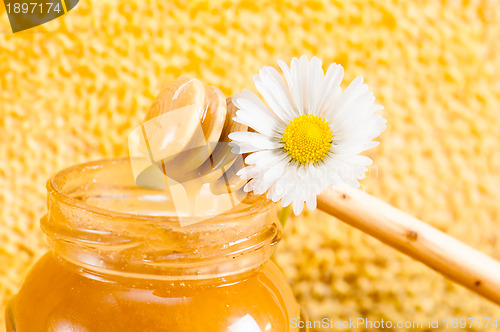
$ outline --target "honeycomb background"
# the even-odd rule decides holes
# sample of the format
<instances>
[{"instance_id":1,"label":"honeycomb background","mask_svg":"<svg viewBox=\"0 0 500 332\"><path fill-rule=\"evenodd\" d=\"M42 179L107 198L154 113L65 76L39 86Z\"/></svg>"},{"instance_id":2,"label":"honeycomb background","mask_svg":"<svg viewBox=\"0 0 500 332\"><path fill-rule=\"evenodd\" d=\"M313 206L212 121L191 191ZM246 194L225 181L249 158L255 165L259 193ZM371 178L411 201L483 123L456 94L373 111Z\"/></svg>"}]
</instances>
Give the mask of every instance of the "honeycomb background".
<instances>
[{"instance_id":1,"label":"honeycomb background","mask_svg":"<svg viewBox=\"0 0 500 332\"><path fill-rule=\"evenodd\" d=\"M76 8L58 19L24 32L12 34L4 7L0 4L0 308L2 312L8 298L15 294L31 265L48 248L38 223L45 210L45 181L58 170L76 163L107 157L127 155L127 134L139 124L143 113L158 91L160 84L183 74L193 75L212 85L218 86L228 96L253 86L252 77L262 65L275 65L279 57L289 63L292 56L316 55L323 60L325 68L334 61L345 67L345 84L361 74L385 109L381 112L388 120L388 128L380 138L382 144L367 154L376 161L362 185L365 190L500 260L500 2L493 0L435 1L360 0L350 1L268 1L264 0L218 1L154 1L82 0ZM276 256L296 295L313 319L363 317L373 320L422 320L451 317L500 318L500 308L459 286L452 284L437 273L337 220L318 211L290 218Z\"/></svg>"}]
</instances>

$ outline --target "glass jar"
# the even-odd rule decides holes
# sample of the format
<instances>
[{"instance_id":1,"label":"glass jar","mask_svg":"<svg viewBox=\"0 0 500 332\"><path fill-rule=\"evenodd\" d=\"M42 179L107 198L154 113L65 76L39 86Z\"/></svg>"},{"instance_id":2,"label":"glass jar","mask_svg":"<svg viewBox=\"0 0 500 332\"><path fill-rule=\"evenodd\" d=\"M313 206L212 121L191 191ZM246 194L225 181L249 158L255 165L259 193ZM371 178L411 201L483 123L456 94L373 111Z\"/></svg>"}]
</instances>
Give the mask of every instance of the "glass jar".
<instances>
[{"instance_id":1,"label":"glass jar","mask_svg":"<svg viewBox=\"0 0 500 332\"><path fill-rule=\"evenodd\" d=\"M110 159L75 166L61 172L48 181L48 213L41 221L41 226L47 237L52 250L40 259L27 276L19 292L11 301L6 311L7 331L27 332L98 331L114 332L135 331L205 331L251 332L272 331L298 331L297 322L301 319L301 311L283 275L270 258L281 235L281 226L277 220L275 205L267 199L249 194L241 204L223 214L185 227L179 226L179 219L173 216L171 199L165 191L143 189L135 185L129 161L125 159Z\"/></svg>"}]
</instances>

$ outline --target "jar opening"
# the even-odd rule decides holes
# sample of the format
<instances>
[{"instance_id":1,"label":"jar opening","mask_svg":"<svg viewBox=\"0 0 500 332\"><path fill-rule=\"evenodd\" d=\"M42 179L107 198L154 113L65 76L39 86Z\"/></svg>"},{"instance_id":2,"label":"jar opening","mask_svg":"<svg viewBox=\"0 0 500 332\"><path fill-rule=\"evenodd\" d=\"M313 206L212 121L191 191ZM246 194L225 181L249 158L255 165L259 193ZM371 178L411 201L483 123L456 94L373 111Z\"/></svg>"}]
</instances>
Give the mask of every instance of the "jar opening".
<instances>
[{"instance_id":1,"label":"jar opening","mask_svg":"<svg viewBox=\"0 0 500 332\"><path fill-rule=\"evenodd\" d=\"M232 209L214 217L183 227L175 213L168 193L160 190L147 189L136 186L128 158L121 158L96 161L74 166L60 172L48 181L48 215L42 219L41 225L56 253L68 260L90 268L130 274L147 274L164 276L176 274L187 275L230 274L238 270L251 268L271 255L270 250L259 250L277 243L281 235L281 226L277 221L275 204L263 197L250 194L242 202ZM239 263L235 264L235 257L249 257L251 252L259 252L259 260L239 258Z\"/></svg>"},{"instance_id":2,"label":"jar opening","mask_svg":"<svg viewBox=\"0 0 500 332\"><path fill-rule=\"evenodd\" d=\"M47 188L49 196L61 202L92 213L126 219L131 218L138 220L145 219L152 221L178 223L179 219L175 213L173 204L168 192L164 190L147 189L136 186L128 158L117 158L115 159L106 159L73 166L58 173L47 182ZM236 219L241 215L263 211L272 208L274 204L269 200L261 196L257 196L250 193L241 204L215 217L219 223Z\"/></svg>"}]
</instances>

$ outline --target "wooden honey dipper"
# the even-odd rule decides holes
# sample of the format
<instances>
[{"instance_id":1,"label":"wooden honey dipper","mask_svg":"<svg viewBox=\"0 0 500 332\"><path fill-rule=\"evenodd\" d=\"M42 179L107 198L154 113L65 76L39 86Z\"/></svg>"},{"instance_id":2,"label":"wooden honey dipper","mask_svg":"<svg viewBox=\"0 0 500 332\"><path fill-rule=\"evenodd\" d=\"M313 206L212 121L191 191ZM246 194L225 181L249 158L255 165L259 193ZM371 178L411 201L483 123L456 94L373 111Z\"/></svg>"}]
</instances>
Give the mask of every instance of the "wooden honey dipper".
<instances>
[{"instance_id":1,"label":"wooden honey dipper","mask_svg":"<svg viewBox=\"0 0 500 332\"><path fill-rule=\"evenodd\" d=\"M179 183L195 183L195 187L208 182L211 190L215 195L240 190L246 182L237 176L236 172L243 166L243 159L239 156L231 153L230 140L228 136L230 132L247 130L247 126L237 123L233 119L236 115L236 108L233 104L231 98L226 99L221 91L215 87L206 85L196 78L182 76L163 88L155 99L147 112L143 121L142 130L149 151L150 159L165 175ZM195 197L197 188L189 188Z\"/></svg>"},{"instance_id":2,"label":"wooden honey dipper","mask_svg":"<svg viewBox=\"0 0 500 332\"><path fill-rule=\"evenodd\" d=\"M326 190L318 196L318 208L348 224L374 237L407 255L423 263L455 282L464 286L500 305L500 262L438 230L410 215L360 190L344 185L340 185ZM239 190L247 182L236 177L236 172L244 166L242 162L235 162L236 158L230 151L228 134L235 131L246 131L247 127L232 121L237 109L230 99L225 99L221 91L214 87L206 86L199 80L187 77L180 77L161 91L146 114L145 122L167 113L191 105L179 123L170 143L170 150L189 150L189 157L181 157L182 167L162 167L179 171L174 177L185 180L193 177L206 176L205 181L211 181L210 186L216 192L222 192L229 184L232 190ZM219 142L224 144L213 144L214 148L207 152L187 149L195 134L196 128L201 123L206 142ZM220 165L227 166L224 176L213 177L209 176ZM165 137L165 132L158 128L157 137ZM166 162L175 165L179 158L178 156ZM154 161L159 162L164 156L160 154ZM158 140L156 148L161 148Z\"/></svg>"}]
</instances>

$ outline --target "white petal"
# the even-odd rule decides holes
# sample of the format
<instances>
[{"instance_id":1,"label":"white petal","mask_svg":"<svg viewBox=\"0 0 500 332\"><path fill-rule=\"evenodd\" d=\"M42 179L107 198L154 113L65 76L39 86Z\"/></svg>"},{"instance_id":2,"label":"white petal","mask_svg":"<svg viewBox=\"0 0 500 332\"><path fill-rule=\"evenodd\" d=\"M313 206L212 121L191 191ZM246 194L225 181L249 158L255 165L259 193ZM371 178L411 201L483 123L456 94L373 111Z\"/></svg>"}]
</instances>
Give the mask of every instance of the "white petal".
<instances>
[{"instance_id":1,"label":"white petal","mask_svg":"<svg viewBox=\"0 0 500 332\"><path fill-rule=\"evenodd\" d=\"M334 143L338 145L363 145L375 138L386 128L386 120L379 114L375 114L366 119L360 119L358 124L350 123L352 124L345 124L344 123L345 127L341 127L337 132L333 139Z\"/></svg>"},{"instance_id":2,"label":"white petal","mask_svg":"<svg viewBox=\"0 0 500 332\"><path fill-rule=\"evenodd\" d=\"M328 186L325 180L323 175L325 175L319 170L321 169L312 164L306 165L307 169L306 176L310 192L315 194L316 195L318 194Z\"/></svg>"},{"instance_id":3,"label":"white petal","mask_svg":"<svg viewBox=\"0 0 500 332\"><path fill-rule=\"evenodd\" d=\"M346 155L336 154L332 157L336 160L355 165L364 166L368 166L372 164L373 163L372 159L366 156L360 155Z\"/></svg>"},{"instance_id":4,"label":"white petal","mask_svg":"<svg viewBox=\"0 0 500 332\"><path fill-rule=\"evenodd\" d=\"M234 142L234 141L229 143L229 147L230 145L232 147L231 152L234 154L238 154L249 153L258 151L262 150L259 148L254 146L253 144L244 142Z\"/></svg>"},{"instance_id":5,"label":"white petal","mask_svg":"<svg viewBox=\"0 0 500 332\"><path fill-rule=\"evenodd\" d=\"M246 180L251 179L257 176L263 172L263 170L257 167L253 166L248 166L241 169L237 172L237 175L241 177L242 179Z\"/></svg>"},{"instance_id":6,"label":"white petal","mask_svg":"<svg viewBox=\"0 0 500 332\"><path fill-rule=\"evenodd\" d=\"M343 177L348 176L350 176L351 172L351 168L345 163L332 157L327 160L328 178L330 182L336 181L341 182L343 181Z\"/></svg>"},{"instance_id":7,"label":"white petal","mask_svg":"<svg viewBox=\"0 0 500 332\"><path fill-rule=\"evenodd\" d=\"M331 185L338 184L342 182L339 176L338 175L337 170L335 165L336 161L331 158L327 158L324 163L321 164L315 167L317 168L319 173L322 174L322 179L324 180L320 189L323 190L331 186Z\"/></svg>"},{"instance_id":8,"label":"white petal","mask_svg":"<svg viewBox=\"0 0 500 332\"><path fill-rule=\"evenodd\" d=\"M292 201L293 200L289 200L284 197L281 200L281 205L282 207L286 207L290 205Z\"/></svg>"},{"instance_id":9,"label":"white petal","mask_svg":"<svg viewBox=\"0 0 500 332\"><path fill-rule=\"evenodd\" d=\"M268 181L264 181L262 177L257 177L251 180L252 184L252 189L255 194L260 195L264 194L269 188L272 184L272 182Z\"/></svg>"},{"instance_id":10,"label":"white petal","mask_svg":"<svg viewBox=\"0 0 500 332\"><path fill-rule=\"evenodd\" d=\"M350 186L355 188L359 188L360 187L360 183L355 179L357 178L351 177L342 177L343 181Z\"/></svg>"},{"instance_id":11,"label":"white petal","mask_svg":"<svg viewBox=\"0 0 500 332\"><path fill-rule=\"evenodd\" d=\"M263 104L254 93L248 90L244 90L244 95L236 95L233 100L234 103L238 109L236 116L233 120L246 125L263 134L270 137L276 135L284 124L280 124L281 121L268 109Z\"/></svg>"},{"instance_id":12,"label":"white petal","mask_svg":"<svg viewBox=\"0 0 500 332\"><path fill-rule=\"evenodd\" d=\"M333 105L342 92L341 86L340 85L342 81L344 74L344 70L342 66L334 63L329 66L325 76L322 89L320 97L320 102L318 103L318 107L321 111L320 116L323 116L328 109Z\"/></svg>"},{"instance_id":13,"label":"white petal","mask_svg":"<svg viewBox=\"0 0 500 332\"><path fill-rule=\"evenodd\" d=\"M334 117L330 118L332 129L336 134L340 134L344 131L351 132L364 123L371 117L374 111L372 107L375 98L372 93L368 92L360 95L354 99L348 104L344 105L343 108L338 110Z\"/></svg>"},{"instance_id":14,"label":"white petal","mask_svg":"<svg viewBox=\"0 0 500 332\"><path fill-rule=\"evenodd\" d=\"M241 132L233 132L229 134L229 138L237 142L242 142L251 144L256 147L262 149L275 149L283 147L283 143L279 143L259 133L251 132L245 132L239 131Z\"/></svg>"},{"instance_id":15,"label":"white petal","mask_svg":"<svg viewBox=\"0 0 500 332\"><path fill-rule=\"evenodd\" d=\"M294 184L296 177L296 168L293 166L289 166L285 168L284 175L279 179L278 179L275 185L275 190L276 194L281 196Z\"/></svg>"},{"instance_id":16,"label":"white petal","mask_svg":"<svg viewBox=\"0 0 500 332\"><path fill-rule=\"evenodd\" d=\"M293 211L295 215L299 215L302 211L304 206L304 201L303 199L293 200Z\"/></svg>"},{"instance_id":17,"label":"white petal","mask_svg":"<svg viewBox=\"0 0 500 332\"><path fill-rule=\"evenodd\" d=\"M316 209L317 205L316 194L312 193L310 193L308 198L306 200L307 207L311 210L312 210Z\"/></svg>"},{"instance_id":18,"label":"white petal","mask_svg":"<svg viewBox=\"0 0 500 332\"><path fill-rule=\"evenodd\" d=\"M287 79L288 86L290 87L291 93L298 111L299 115L305 114L304 110L305 106L306 90L306 83L304 79L302 79L306 77L308 66L308 60L306 56L302 56L300 59L294 58L292 60L290 70L289 80Z\"/></svg>"},{"instance_id":19,"label":"white petal","mask_svg":"<svg viewBox=\"0 0 500 332\"><path fill-rule=\"evenodd\" d=\"M283 156L283 159L278 162L266 170L262 177L262 180L267 182L268 181L272 181L270 182L274 183L282 176L283 176L287 162L286 157L287 156Z\"/></svg>"},{"instance_id":20,"label":"white petal","mask_svg":"<svg viewBox=\"0 0 500 332\"><path fill-rule=\"evenodd\" d=\"M278 64L282 71L286 81L289 91L291 88L291 84L292 80L291 77L291 73L290 69L287 64L283 61L282 60L278 60Z\"/></svg>"},{"instance_id":21,"label":"white petal","mask_svg":"<svg viewBox=\"0 0 500 332\"><path fill-rule=\"evenodd\" d=\"M304 112L307 114L313 114L318 115L322 112L319 108L320 98L324 81L324 72L322 68L322 61L314 56L308 64L308 69L306 73L306 77L302 77L306 82L306 88L305 108Z\"/></svg>"},{"instance_id":22,"label":"white petal","mask_svg":"<svg viewBox=\"0 0 500 332\"><path fill-rule=\"evenodd\" d=\"M273 165L277 164L279 162L285 158L289 159L288 155L278 152L280 150L274 150L272 151L276 151L276 153L274 153L268 157L266 158L259 158L261 159L255 161L254 165L262 169L267 169Z\"/></svg>"},{"instance_id":23,"label":"white petal","mask_svg":"<svg viewBox=\"0 0 500 332\"><path fill-rule=\"evenodd\" d=\"M283 154L276 153L267 158L263 158L256 160L255 164L246 167L238 171L237 175L245 179L261 177L262 178L267 176L266 174L275 167L281 165L282 170L281 173L283 173L284 164L286 166L288 156ZM254 153L255 155L261 151ZM275 179L273 183L277 180Z\"/></svg>"},{"instance_id":24,"label":"white petal","mask_svg":"<svg viewBox=\"0 0 500 332\"><path fill-rule=\"evenodd\" d=\"M244 191L247 192L251 192L253 189L252 182L251 184L252 181L248 182L247 182L243 188Z\"/></svg>"},{"instance_id":25,"label":"white petal","mask_svg":"<svg viewBox=\"0 0 500 332\"><path fill-rule=\"evenodd\" d=\"M332 105L326 110L325 117L331 120L335 120L342 112L347 105L348 105L360 95L364 92L368 91L368 87L365 83L364 85L362 76L355 78L342 94L338 97L334 104Z\"/></svg>"},{"instance_id":26,"label":"white petal","mask_svg":"<svg viewBox=\"0 0 500 332\"><path fill-rule=\"evenodd\" d=\"M298 186L298 179L291 179L293 180L289 182L289 186L286 189L283 196L281 200L282 206L285 207L289 205L296 198L297 194L296 189Z\"/></svg>"},{"instance_id":27,"label":"white petal","mask_svg":"<svg viewBox=\"0 0 500 332\"><path fill-rule=\"evenodd\" d=\"M281 150L263 150L251 154L245 158L245 163L250 165L256 163L260 160L268 160L273 157L275 157L282 154Z\"/></svg>"},{"instance_id":28,"label":"white petal","mask_svg":"<svg viewBox=\"0 0 500 332\"><path fill-rule=\"evenodd\" d=\"M273 199L275 193L274 192L274 186L272 185L269 189L266 194L266 198L270 200L273 200L274 203L276 201L274 200Z\"/></svg>"},{"instance_id":29,"label":"white petal","mask_svg":"<svg viewBox=\"0 0 500 332\"><path fill-rule=\"evenodd\" d=\"M352 137L341 139L334 138L334 143L330 150L332 153L347 154L358 154L376 146L380 143L372 140L374 138L381 132L380 130L369 132L368 131L364 133L362 132L354 133Z\"/></svg>"},{"instance_id":30,"label":"white petal","mask_svg":"<svg viewBox=\"0 0 500 332\"><path fill-rule=\"evenodd\" d=\"M282 78L276 70L272 67L267 66L260 69L260 75L254 75L254 81L258 90L267 102L272 110L283 122L288 123L292 118L296 116L295 108L296 108L290 92Z\"/></svg>"},{"instance_id":31,"label":"white petal","mask_svg":"<svg viewBox=\"0 0 500 332\"><path fill-rule=\"evenodd\" d=\"M337 153L342 154L346 154L355 155L367 150L368 150L379 145L379 142L375 141L371 141L363 140L364 141L358 143L354 142L339 143L333 146L332 147L330 151L335 154Z\"/></svg>"}]
</instances>

